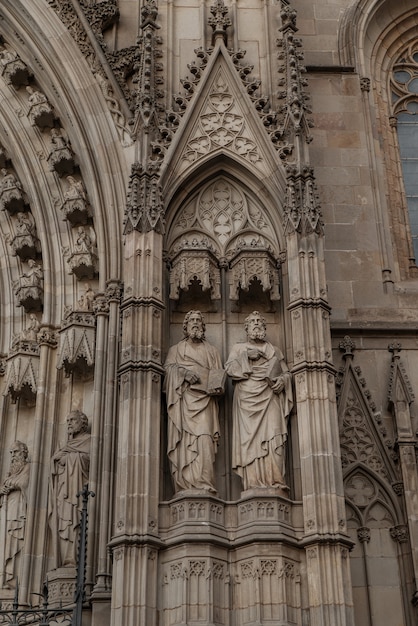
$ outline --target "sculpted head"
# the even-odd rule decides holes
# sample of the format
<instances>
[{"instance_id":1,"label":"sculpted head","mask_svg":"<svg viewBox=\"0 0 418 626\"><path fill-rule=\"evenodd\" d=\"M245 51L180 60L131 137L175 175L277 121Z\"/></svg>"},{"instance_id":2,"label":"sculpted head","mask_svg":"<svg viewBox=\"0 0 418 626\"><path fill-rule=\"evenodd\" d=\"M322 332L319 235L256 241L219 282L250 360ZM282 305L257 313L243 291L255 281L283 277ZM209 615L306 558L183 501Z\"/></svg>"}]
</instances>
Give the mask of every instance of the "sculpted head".
<instances>
[{"instance_id":1,"label":"sculpted head","mask_svg":"<svg viewBox=\"0 0 418 626\"><path fill-rule=\"evenodd\" d=\"M18 471L27 463L28 459L28 448L26 444L22 442L17 440L12 445L10 449L11 459L10 470L10 474L14 473Z\"/></svg>"},{"instance_id":2,"label":"sculpted head","mask_svg":"<svg viewBox=\"0 0 418 626\"><path fill-rule=\"evenodd\" d=\"M251 340L261 341L265 340L266 334L266 321L264 317L257 311L253 311L245 320L244 327L247 334L247 338Z\"/></svg>"},{"instance_id":3,"label":"sculpted head","mask_svg":"<svg viewBox=\"0 0 418 626\"><path fill-rule=\"evenodd\" d=\"M88 419L86 415L82 411L78 410L74 410L68 415L67 420L67 430L69 437L73 437L78 434L86 432L88 428Z\"/></svg>"},{"instance_id":4,"label":"sculpted head","mask_svg":"<svg viewBox=\"0 0 418 626\"><path fill-rule=\"evenodd\" d=\"M205 337L205 325L203 316L201 312L196 310L190 310L186 315L183 324L183 332L186 339L191 339L194 341L203 341Z\"/></svg>"}]
</instances>

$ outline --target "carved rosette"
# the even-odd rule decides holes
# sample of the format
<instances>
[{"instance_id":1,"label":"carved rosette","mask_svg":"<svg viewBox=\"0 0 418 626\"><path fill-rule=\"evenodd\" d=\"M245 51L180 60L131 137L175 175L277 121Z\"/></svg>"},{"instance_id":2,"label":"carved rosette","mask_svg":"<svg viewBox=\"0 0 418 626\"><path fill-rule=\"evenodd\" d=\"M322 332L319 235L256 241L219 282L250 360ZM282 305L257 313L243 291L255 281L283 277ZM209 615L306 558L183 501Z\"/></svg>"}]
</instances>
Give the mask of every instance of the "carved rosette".
<instances>
[{"instance_id":1,"label":"carved rosette","mask_svg":"<svg viewBox=\"0 0 418 626\"><path fill-rule=\"evenodd\" d=\"M172 261L172 265L170 273L170 299L178 300L180 295L180 291L187 291L192 281L197 279L201 285L203 291L210 291L211 300L221 300L220 285L220 272L217 261L213 254L209 250L199 249L187 249L181 251Z\"/></svg>"},{"instance_id":2,"label":"carved rosette","mask_svg":"<svg viewBox=\"0 0 418 626\"><path fill-rule=\"evenodd\" d=\"M59 342L60 346L59 351L57 369L64 369L66 376L69 376L74 373L83 378L89 377L92 373L94 366L95 342L95 316L93 313L80 311L71 311L65 319L59 332L60 339Z\"/></svg>"},{"instance_id":3,"label":"carved rosette","mask_svg":"<svg viewBox=\"0 0 418 626\"><path fill-rule=\"evenodd\" d=\"M32 406L35 404L38 383L39 361L39 345L37 341L25 340L18 339L13 342L10 354L7 360L7 370L8 372L5 393L4 395L10 395L13 404L18 400L23 400L27 405Z\"/></svg>"},{"instance_id":4,"label":"carved rosette","mask_svg":"<svg viewBox=\"0 0 418 626\"><path fill-rule=\"evenodd\" d=\"M279 284L279 277L276 260L266 251L246 250L242 250L234 257L230 263L231 275L229 282L230 286L230 292L229 296L231 300L238 301L241 290L246 292L249 290L251 282L255 279L259 280L264 291L269 293L271 301L276 301L280 299Z\"/></svg>"}]
</instances>

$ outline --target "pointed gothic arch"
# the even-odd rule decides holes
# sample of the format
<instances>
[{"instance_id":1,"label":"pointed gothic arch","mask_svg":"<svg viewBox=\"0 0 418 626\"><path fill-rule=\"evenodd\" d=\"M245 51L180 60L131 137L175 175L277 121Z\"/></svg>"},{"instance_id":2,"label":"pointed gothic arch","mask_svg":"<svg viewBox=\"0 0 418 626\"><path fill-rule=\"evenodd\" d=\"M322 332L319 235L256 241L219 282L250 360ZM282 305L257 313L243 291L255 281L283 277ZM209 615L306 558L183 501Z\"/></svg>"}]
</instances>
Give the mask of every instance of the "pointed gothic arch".
<instances>
[{"instance_id":1,"label":"pointed gothic arch","mask_svg":"<svg viewBox=\"0 0 418 626\"><path fill-rule=\"evenodd\" d=\"M394 0L379 1L375 0L356 0L345 12L341 20L339 35L340 57L343 64L354 66L360 74L367 125L367 131L370 135L369 148L376 158L372 173L375 180L376 191L376 202L379 207L378 220L382 222L381 235L383 274L388 278L394 268L394 279L415 278L418 274L417 258L418 242L418 222L415 193L412 180L416 176L414 167L412 175L408 175L405 165L405 152L411 157L411 150L398 135L398 123L399 113L396 109L396 103L399 98L395 95L394 78L397 63L404 60L412 43L416 41L416 4L411 0L399 3ZM380 145L372 139L375 125L381 139ZM413 120L414 111L410 110L409 121ZM410 136L413 130L407 127L406 131Z\"/></svg>"}]
</instances>

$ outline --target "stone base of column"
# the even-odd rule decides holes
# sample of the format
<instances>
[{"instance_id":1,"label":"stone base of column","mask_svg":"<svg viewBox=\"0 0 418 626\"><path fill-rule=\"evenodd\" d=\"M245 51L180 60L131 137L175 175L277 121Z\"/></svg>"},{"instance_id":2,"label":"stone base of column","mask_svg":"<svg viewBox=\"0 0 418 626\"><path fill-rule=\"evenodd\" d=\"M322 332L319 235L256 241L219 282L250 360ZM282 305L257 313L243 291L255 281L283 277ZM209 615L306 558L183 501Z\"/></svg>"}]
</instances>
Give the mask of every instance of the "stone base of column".
<instances>
[{"instance_id":1,"label":"stone base of column","mask_svg":"<svg viewBox=\"0 0 418 626\"><path fill-rule=\"evenodd\" d=\"M76 586L76 569L72 567L67 567L63 568L58 568L47 573L49 607L54 608L60 606L65 606L74 604L74 597Z\"/></svg>"}]
</instances>

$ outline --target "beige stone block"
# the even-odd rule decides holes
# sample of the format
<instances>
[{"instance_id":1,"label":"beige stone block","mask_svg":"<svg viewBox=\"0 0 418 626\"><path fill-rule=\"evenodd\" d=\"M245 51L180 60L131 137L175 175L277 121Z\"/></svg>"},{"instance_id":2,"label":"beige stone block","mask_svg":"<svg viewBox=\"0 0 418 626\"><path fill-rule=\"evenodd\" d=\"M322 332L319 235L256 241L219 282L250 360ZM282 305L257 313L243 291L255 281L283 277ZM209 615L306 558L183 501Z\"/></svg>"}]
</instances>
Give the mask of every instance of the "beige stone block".
<instances>
[{"instance_id":1,"label":"beige stone block","mask_svg":"<svg viewBox=\"0 0 418 626\"><path fill-rule=\"evenodd\" d=\"M346 185L340 185L335 188L332 186L326 184L326 180L324 178L324 185L318 184L321 201L328 203L333 203L337 205L353 205L355 202L355 190L352 186Z\"/></svg>"},{"instance_id":2,"label":"beige stone block","mask_svg":"<svg viewBox=\"0 0 418 626\"><path fill-rule=\"evenodd\" d=\"M316 175L318 183L325 183L328 181L332 180L334 185L338 188L339 185L351 185L355 186L360 184L360 168L356 167L324 167L322 168L317 168Z\"/></svg>"}]
</instances>

